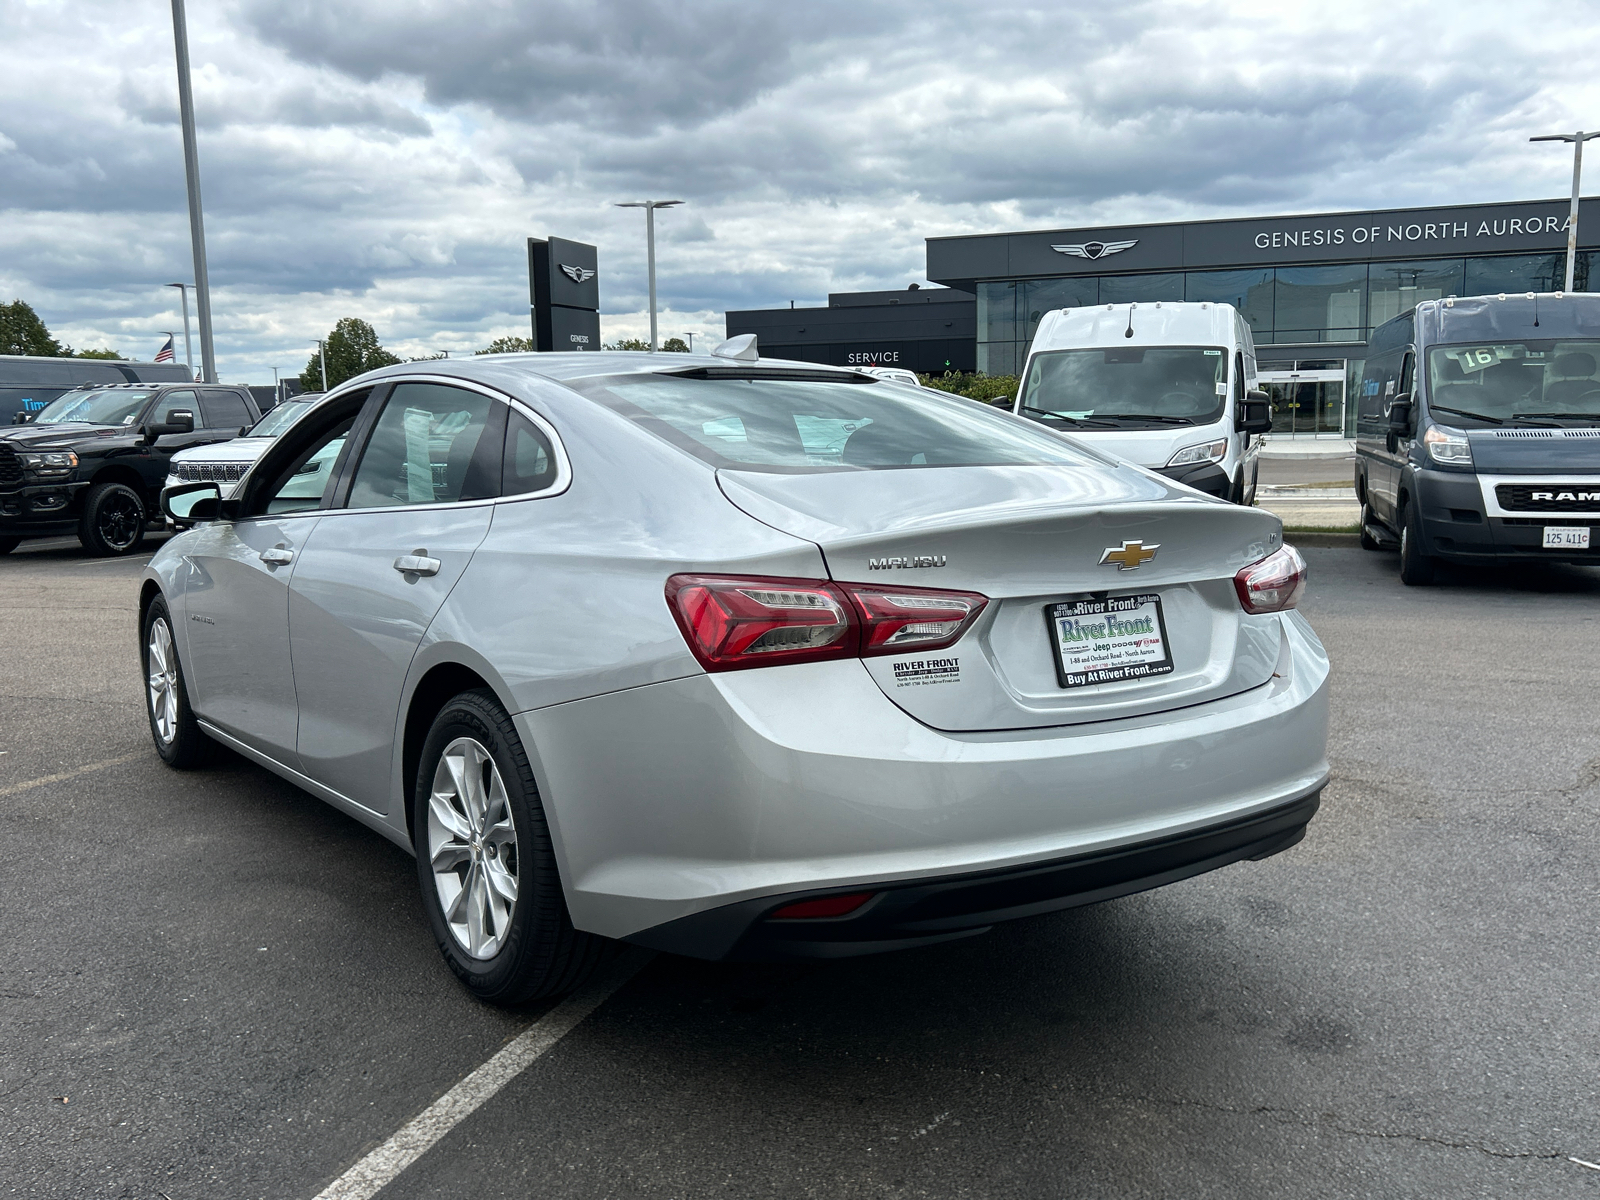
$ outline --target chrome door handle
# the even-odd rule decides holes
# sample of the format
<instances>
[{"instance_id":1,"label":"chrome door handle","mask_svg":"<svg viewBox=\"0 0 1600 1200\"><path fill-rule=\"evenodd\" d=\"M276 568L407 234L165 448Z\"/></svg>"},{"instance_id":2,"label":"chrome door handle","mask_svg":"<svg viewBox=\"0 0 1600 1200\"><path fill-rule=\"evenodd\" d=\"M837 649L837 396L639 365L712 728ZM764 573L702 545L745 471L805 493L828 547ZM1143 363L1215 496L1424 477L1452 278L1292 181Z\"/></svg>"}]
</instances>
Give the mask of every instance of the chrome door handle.
<instances>
[{"instance_id":1,"label":"chrome door handle","mask_svg":"<svg viewBox=\"0 0 1600 1200\"><path fill-rule=\"evenodd\" d=\"M442 567L440 560L420 554L399 556L393 563L394 569L400 572L428 576L436 575Z\"/></svg>"},{"instance_id":2,"label":"chrome door handle","mask_svg":"<svg viewBox=\"0 0 1600 1200\"><path fill-rule=\"evenodd\" d=\"M294 554L292 550L280 546L261 551L259 555L260 560L271 565L287 565L293 561Z\"/></svg>"}]
</instances>

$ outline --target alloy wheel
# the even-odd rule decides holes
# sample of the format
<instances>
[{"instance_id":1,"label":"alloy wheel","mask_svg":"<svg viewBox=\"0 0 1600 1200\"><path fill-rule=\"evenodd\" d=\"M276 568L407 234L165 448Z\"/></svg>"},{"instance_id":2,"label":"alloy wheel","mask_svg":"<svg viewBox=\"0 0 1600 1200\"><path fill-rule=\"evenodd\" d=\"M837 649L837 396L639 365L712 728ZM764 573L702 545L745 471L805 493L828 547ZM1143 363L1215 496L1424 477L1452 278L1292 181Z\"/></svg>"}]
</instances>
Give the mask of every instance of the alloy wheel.
<instances>
[{"instance_id":1,"label":"alloy wheel","mask_svg":"<svg viewBox=\"0 0 1600 1200\"><path fill-rule=\"evenodd\" d=\"M118 493L107 497L100 507L96 521L97 532L108 546L117 550L127 549L135 543L142 532L143 512L137 500L133 496Z\"/></svg>"},{"instance_id":2,"label":"alloy wheel","mask_svg":"<svg viewBox=\"0 0 1600 1200\"><path fill-rule=\"evenodd\" d=\"M428 806L428 854L439 903L454 940L466 953L477 959L494 958L508 937L518 892L518 862L516 829L503 780L488 750L473 738L463 736L447 744L435 771Z\"/></svg>"},{"instance_id":3,"label":"alloy wheel","mask_svg":"<svg viewBox=\"0 0 1600 1200\"><path fill-rule=\"evenodd\" d=\"M177 667L172 638L167 622L158 617L150 626L147 642L146 670L150 710L156 733L163 745L170 745L176 736L178 724Z\"/></svg>"}]
</instances>

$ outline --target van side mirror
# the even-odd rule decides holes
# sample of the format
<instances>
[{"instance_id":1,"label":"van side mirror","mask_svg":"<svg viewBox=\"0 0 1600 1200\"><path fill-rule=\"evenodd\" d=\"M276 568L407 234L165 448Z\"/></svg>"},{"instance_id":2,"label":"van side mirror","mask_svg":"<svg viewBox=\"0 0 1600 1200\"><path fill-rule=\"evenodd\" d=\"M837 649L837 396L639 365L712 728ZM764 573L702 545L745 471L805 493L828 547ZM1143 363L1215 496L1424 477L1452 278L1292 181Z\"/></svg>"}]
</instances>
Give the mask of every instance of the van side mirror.
<instances>
[{"instance_id":1,"label":"van side mirror","mask_svg":"<svg viewBox=\"0 0 1600 1200\"><path fill-rule=\"evenodd\" d=\"M219 485L213 481L181 484L163 489L160 502L163 513L176 524L186 524L219 519L222 505Z\"/></svg>"},{"instance_id":2,"label":"van side mirror","mask_svg":"<svg viewBox=\"0 0 1600 1200\"><path fill-rule=\"evenodd\" d=\"M1272 426L1270 397L1263 391L1253 390L1246 393L1245 399L1239 405L1236 418L1236 429L1249 435L1270 433Z\"/></svg>"},{"instance_id":3,"label":"van side mirror","mask_svg":"<svg viewBox=\"0 0 1600 1200\"><path fill-rule=\"evenodd\" d=\"M1395 436L1408 436L1412 428L1412 394L1404 393L1395 398L1389 410L1388 423L1388 432Z\"/></svg>"}]
</instances>

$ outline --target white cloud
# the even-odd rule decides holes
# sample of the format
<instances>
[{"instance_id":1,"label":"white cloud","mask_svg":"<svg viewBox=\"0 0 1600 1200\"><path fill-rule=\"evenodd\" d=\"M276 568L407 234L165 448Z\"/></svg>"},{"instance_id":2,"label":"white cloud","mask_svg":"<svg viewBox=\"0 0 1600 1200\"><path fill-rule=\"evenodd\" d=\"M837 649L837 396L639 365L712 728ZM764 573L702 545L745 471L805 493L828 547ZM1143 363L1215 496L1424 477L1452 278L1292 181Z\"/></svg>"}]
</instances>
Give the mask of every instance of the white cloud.
<instances>
[{"instance_id":1,"label":"white cloud","mask_svg":"<svg viewBox=\"0 0 1600 1200\"><path fill-rule=\"evenodd\" d=\"M662 332L718 331L725 309L822 302L828 291L901 286L922 277L925 236L1004 229L1560 195L1569 173L1563 154L1525 137L1582 123L1600 97L1588 71L1600 34L1581 8L1551 3L1348 3L1336 6L1194 2L1041 5L894 0L778 6L711 0L664 6L639 0L354 0L344 3L238 0L189 12L219 356L224 377L270 378L271 364L299 369L309 341L345 314L366 317L399 353L462 352L527 326L526 236L555 233L600 245L606 338L645 333L642 219L612 202L649 194L689 201L658 218ZM179 319L168 280L187 277L189 247L167 10L81 0L69 6L0 0L0 290L29 299L66 340L148 355Z\"/></svg>"}]
</instances>

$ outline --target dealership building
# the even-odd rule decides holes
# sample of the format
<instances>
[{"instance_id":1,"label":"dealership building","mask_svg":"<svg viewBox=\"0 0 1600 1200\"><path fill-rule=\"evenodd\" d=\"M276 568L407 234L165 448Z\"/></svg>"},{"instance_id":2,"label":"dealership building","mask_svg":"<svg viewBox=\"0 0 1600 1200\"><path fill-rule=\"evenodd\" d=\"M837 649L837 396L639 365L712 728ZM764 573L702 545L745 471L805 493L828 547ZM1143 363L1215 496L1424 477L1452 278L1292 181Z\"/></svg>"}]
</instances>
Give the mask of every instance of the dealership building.
<instances>
[{"instance_id":1,"label":"dealership building","mask_svg":"<svg viewBox=\"0 0 1600 1200\"><path fill-rule=\"evenodd\" d=\"M892 327L862 318L892 311L882 298L859 309L854 322L848 296L830 297L830 308L728 314L728 333L759 332L763 353L849 366L862 353L925 371L942 362L995 375L1016 374L1043 313L1066 307L1179 300L1223 302L1235 305L1251 325L1264 385L1274 398L1275 434L1338 437L1352 433L1355 406L1345 403L1372 329L1423 300L1450 296L1560 290L1564 283L1569 199L1508 203L1001 233L927 238L927 279L955 290L924 289L894 305ZM1591 262L1600 246L1600 200L1584 199L1581 206L1574 288L1587 291ZM830 314L826 342L804 343L823 313ZM950 338L958 325L972 330L970 343ZM735 318L769 318L764 329Z\"/></svg>"}]
</instances>

